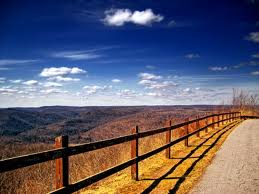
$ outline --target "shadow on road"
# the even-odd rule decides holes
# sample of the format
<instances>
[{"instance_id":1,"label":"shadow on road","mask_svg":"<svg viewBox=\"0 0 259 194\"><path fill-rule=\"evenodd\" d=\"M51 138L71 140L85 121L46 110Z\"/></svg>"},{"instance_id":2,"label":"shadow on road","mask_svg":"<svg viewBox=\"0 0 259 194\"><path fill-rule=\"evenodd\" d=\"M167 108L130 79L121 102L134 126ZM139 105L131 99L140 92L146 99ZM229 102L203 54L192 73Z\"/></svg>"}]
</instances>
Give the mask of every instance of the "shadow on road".
<instances>
[{"instance_id":1,"label":"shadow on road","mask_svg":"<svg viewBox=\"0 0 259 194\"><path fill-rule=\"evenodd\" d=\"M141 193L143 194L147 194L151 192L152 190L156 188L159 183L163 180L168 179L178 179L178 180L175 185L169 192L170 193L176 193L180 186L185 180L187 176L188 176L195 166L200 160L206 156L206 155L216 144L225 133L236 125L238 123L232 123L230 124L225 126L220 130L212 134L210 137L204 139L206 140L204 141L198 145L188 154L185 157L181 158L171 158L174 159L182 159L177 163L167 172L163 175L157 179L147 178L141 179L144 180L154 180L154 182L147 188ZM192 164L185 172L183 176L179 177L174 177L166 178L171 174L172 174L175 169L182 164L185 160L189 159L190 158L195 158L198 160L195 160ZM209 147L199 156L195 157L192 156L196 151L217 134L219 133L222 132L211 145L205 145Z\"/></svg>"}]
</instances>

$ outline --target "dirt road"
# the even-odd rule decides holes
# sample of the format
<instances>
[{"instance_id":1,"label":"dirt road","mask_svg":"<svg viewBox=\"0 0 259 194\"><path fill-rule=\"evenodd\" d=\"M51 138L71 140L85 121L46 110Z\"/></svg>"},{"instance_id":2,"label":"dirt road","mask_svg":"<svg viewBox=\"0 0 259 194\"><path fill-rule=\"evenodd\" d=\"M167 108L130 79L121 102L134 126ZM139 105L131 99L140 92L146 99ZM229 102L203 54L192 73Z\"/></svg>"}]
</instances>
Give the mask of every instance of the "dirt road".
<instances>
[{"instance_id":1,"label":"dirt road","mask_svg":"<svg viewBox=\"0 0 259 194\"><path fill-rule=\"evenodd\" d=\"M246 120L235 129L228 137L224 143L221 148L217 153L211 164L207 169L201 179L195 187L191 190L190 194L207 194L211 193L216 194L245 194L243 193L255 194L255 193L259 194L259 119L255 120Z\"/></svg>"}]
</instances>

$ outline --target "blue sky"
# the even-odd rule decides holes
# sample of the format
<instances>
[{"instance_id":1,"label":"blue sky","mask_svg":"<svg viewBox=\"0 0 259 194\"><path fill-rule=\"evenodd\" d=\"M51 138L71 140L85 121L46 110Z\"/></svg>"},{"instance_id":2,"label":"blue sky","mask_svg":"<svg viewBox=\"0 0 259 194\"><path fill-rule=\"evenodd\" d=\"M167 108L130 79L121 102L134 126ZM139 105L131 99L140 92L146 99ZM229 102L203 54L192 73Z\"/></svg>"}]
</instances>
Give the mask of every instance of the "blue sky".
<instances>
[{"instance_id":1,"label":"blue sky","mask_svg":"<svg viewBox=\"0 0 259 194\"><path fill-rule=\"evenodd\" d=\"M135 1L92 0L58 1L6 1L1 2L0 13L0 107L63 105L85 106L94 105L163 105L186 104L215 104L230 103L232 88L243 89L251 93L259 94L259 0L212 1L198 0L151 1L147 0Z\"/></svg>"}]
</instances>

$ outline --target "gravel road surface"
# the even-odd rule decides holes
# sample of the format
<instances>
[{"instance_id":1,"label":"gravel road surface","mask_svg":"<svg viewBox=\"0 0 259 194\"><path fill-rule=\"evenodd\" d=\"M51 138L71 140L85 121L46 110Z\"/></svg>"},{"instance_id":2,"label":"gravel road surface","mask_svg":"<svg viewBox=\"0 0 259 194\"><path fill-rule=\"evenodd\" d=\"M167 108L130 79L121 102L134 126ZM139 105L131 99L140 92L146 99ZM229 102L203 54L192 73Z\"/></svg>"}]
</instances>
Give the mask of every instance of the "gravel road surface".
<instances>
[{"instance_id":1,"label":"gravel road surface","mask_svg":"<svg viewBox=\"0 0 259 194\"><path fill-rule=\"evenodd\" d=\"M220 149L217 153L211 164L207 169L201 179L195 187L191 190L190 194L249 194L259 194L259 119L254 120L247 120L241 123L228 137Z\"/></svg>"}]
</instances>

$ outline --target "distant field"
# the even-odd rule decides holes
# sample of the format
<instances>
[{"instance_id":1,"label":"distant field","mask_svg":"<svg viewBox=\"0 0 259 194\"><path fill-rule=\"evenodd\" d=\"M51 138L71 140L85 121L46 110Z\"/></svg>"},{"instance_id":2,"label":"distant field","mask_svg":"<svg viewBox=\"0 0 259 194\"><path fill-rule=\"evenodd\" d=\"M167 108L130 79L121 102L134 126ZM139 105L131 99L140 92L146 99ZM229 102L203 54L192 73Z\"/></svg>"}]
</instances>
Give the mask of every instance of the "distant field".
<instances>
[{"instance_id":1,"label":"distant field","mask_svg":"<svg viewBox=\"0 0 259 194\"><path fill-rule=\"evenodd\" d=\"M70 107L55 106L51 107L31 108L16 108L0 109L0 139L2 143L10 144L19 143L53 143L55 137L61 135L69 135L71 143L76 143L93 141L117 136L127 134L134 125L139 125L141 130L145 130L160 127L164 122L168 118L172 119L174 123L181 121L187 117L192 117L200 114L201 115L223 109L219 106L156 106L122 107Z\"/></svg>"}]
</instances>

